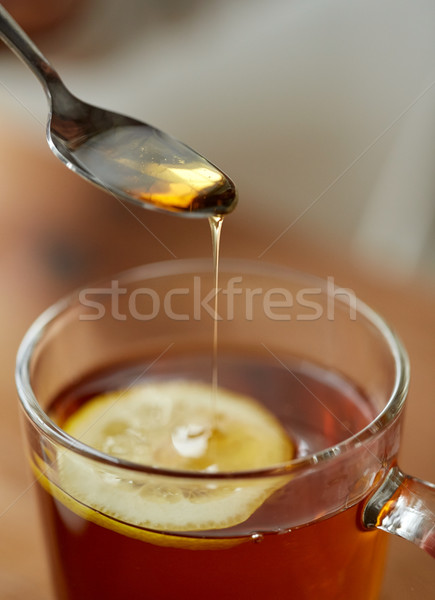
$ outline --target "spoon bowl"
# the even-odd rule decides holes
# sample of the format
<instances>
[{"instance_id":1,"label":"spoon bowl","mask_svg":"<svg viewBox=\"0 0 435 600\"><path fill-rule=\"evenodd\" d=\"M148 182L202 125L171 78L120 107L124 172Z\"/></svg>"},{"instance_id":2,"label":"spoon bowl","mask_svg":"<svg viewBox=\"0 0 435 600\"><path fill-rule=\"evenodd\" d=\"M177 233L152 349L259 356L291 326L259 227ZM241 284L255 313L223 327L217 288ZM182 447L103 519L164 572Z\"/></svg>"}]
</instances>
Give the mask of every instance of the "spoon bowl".
<instances>
[{"instance_id":1,"label":"spoon bowl","mask_svg":"<svg viewBox=\"0 0 435 600\"><path fill-rule=\"evenodd\" d=\"M235 208L237 197L234 184L222 171L202 156L184 144L152 126L130 117L94 106L80 100L68 90L53 67L5 9L0 4L0 37L35 74L44 88L49 104L49 113L46 132L48 144L55 155L70 169L87 180L118 198L149 208L196 217L207 217L227 214Z\"/></svg>"}]
</instances>

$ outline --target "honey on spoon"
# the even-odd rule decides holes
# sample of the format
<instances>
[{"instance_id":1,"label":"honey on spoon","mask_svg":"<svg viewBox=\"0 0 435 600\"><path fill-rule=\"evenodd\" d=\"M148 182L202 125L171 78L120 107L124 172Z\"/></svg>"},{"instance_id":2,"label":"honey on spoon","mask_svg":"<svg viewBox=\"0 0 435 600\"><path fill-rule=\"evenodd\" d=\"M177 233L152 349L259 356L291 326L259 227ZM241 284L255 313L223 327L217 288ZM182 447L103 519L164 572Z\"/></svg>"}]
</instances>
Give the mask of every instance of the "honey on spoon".
<instances>
[{"instance_id":1,"label":"honey on spoon","mask_svg":"<svg viewBox=\"0 0 435 600\"><path fill-rule=\"evenodd\" d=\"M148 208L196 217L222 216L232 211L236 205L237 197L234 184L223 172L194 150L152 126L123 115L93 106L78 99L66 88L56 71L35 45L4 8L0 4L0 37L35 74L44 88L49 104L49 111L46 134L49 145L55 155L70 169L104 190L120 198Z\"/></svg>"}]
</instances>

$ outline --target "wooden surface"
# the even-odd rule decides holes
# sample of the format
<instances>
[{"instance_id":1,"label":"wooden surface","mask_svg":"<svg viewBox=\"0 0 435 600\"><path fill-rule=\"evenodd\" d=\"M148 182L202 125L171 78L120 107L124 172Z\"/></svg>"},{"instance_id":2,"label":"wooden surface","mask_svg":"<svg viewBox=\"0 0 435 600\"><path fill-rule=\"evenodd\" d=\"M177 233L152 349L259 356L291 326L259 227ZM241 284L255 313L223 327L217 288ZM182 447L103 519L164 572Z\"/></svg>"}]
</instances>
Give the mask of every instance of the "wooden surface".
<instances>
[{"instance_id":1,"label":"wooden surface","mask_svg":"<svg viewBox=\"0 0 435 600\"><path fill-rule=\"evenodd\" d=\"M40 526L35 506L31 479L25 462L13 376L16 349L23 334L31 322L45 307L78 284L134 264L171 258L171 253L181 257L210 254L208 227L206 223L190 223L149 213L132 216L121 207L92 191L77 178L54 166L48 157L41 158L41 164L31 165L27 176L20 189L20 197L29 198L26 211L17 208L18 195L8 174L13 167L13 152L4 150L0 158L3 169L3 209L0 264L2 287L0 302L2 333L0 348L0 384L2 388L0 409L0 600L52 600ZM339 284L351 288L385 317L398 332L409 352L412 368L412 380L402 444L401 465L404 470L422 478L435 481L435 371L433 362L435 333L434 289L431 283L422 279L399 284L392 283L387 276L368 273L357 267L345 248L323 246L319 241L287 234L264 256L265 260L276 261L324 276L332 275ZM398 540L392 540L381 600L429 600L435 596L435 563L411 544ZM278 232L267 232L250 227L245 220L246 212L242 210L224 224L223 255L256 258ZM52 168L48 195L46 182L40 186L39 173L46 168ZM59 264L55 256L60 253L63 257ZM62 204L53 201L61 197Z\"/></svg>"}]
</instances>

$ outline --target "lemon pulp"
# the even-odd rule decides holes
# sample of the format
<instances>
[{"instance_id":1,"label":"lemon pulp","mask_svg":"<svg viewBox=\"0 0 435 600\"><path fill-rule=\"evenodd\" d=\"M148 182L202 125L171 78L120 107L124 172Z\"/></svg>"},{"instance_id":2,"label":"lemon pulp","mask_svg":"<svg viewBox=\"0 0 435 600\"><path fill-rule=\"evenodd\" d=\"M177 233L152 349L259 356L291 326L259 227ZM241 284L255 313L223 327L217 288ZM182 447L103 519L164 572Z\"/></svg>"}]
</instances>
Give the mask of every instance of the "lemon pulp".
<instances>
[{"instance_id":1,"label":"lemon pulp","mask_svg":"<svg viewBox=\"0 0 435 600\"><path fill-rule=\"evenodd\" d=\"M145 473L102 464L69 451L63 452L58 458L58 483L64 493L99 516L93 519L110 528L109 519L125 525L125 533L132 536L134 527L162 532L187 532L206 531L231 527L245 521L271 494L285 483L286 477L237 478L237 472L265 468L290 460L294 454L294 446L281 424L268 410L251 398L219 388L213 396L211 387L201 383L185 381L169 381L144 384L94 397L77 410L63 425L65 431L88 445L117 458L153 467L185 471L183 476L172 476ZM233 472L230 479L206 478L207 473ZM185 472L202 472L205 477L197 480ZM153 543L164 543L153 538Z\"/></svg>"}]
</instances>

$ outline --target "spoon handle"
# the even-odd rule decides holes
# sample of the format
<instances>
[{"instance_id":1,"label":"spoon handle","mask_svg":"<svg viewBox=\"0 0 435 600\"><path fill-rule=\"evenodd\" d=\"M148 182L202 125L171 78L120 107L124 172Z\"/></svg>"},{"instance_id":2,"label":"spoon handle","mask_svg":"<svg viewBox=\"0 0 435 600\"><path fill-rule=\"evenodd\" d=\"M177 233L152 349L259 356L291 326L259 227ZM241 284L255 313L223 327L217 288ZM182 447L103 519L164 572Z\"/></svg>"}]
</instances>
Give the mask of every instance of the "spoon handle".
<instances>
[{"instance_id":1,"label":"spoon handle","mask_svg":"<svg viewBox=\"0 0 435 600\"><path fill-rule=\"evenodd\" d=\"M52 96L51 90L53 86L58 87L61 82L59 75L32 41L1 4L0 7L0 37L5 43L34 73L38 78L42 84L46 93L50 101Z\"/></svg>"}]
</instances>

